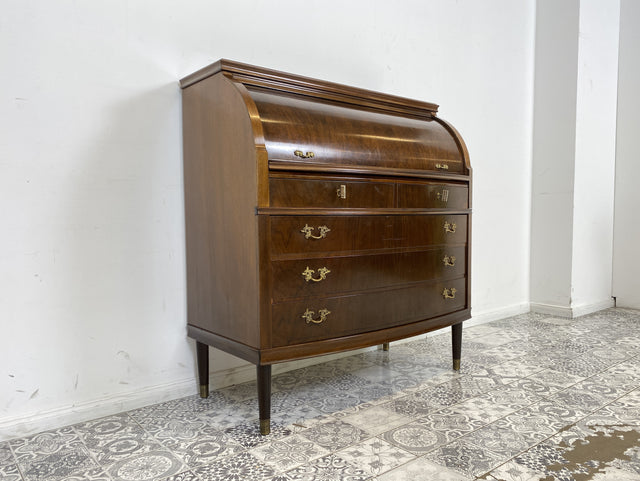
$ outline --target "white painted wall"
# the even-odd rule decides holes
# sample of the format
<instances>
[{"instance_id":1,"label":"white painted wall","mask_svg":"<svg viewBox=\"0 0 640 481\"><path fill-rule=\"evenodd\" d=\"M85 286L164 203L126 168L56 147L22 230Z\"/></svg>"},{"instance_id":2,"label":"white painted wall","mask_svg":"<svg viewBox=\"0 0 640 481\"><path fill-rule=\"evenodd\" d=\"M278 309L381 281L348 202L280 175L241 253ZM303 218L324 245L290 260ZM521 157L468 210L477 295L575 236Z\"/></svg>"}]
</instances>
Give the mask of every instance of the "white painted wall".
<instances>
[{"instance_id":1,"label":"white painted wall","mask_svg":"<svg viewBox=\"0 0 640 481\"><path fill-rule=\"evenodd\" d=\"M579 11L579 0L570 0L559 2L552 0L538 0L536 10L534 117L533 124L532 206L531 219L531 301L539 306L570 306L573 215L573 196L576 120L576 100Z\"/></svg>"},{"instance_id":2,"label":"white painted wall","mask_svg":"<svg viewBox=\"0 0 640 481\"><path fill-rule=\"evenodd\" d=\"M611 289L616 120L617 74L619 19L619 0L574 0L563 2L537 0L532 184L531 305L533 310L572 317L612 306Z\"/></svg>"},{"instance_id":3,"label":"white painted wall","mask_svg":"<svg viewBox=\"0 0 640 481\"><path fill-rule=\"evenodd\" d=\"M193 345L185 336L185 282L179 78L222 57L439 103L442 117L452 122L466 139L474 166L473 313L480 319L526 310L529 290L529 238L534 1L487 0L482 2L437 0L347 2L330 0L263 2L258 0L169 2L159 1L96 0L91 2L34 0L4 3L0 31L0 197L0 437L11 437L196 391ZM216 350L211 368L223 374L246 365Z\"/></svg>"},{"instance_id":4,"label":"white painted wall","mask_svg":"<svg viewBox=\"0 0 640 481\"><path fill-rule=\"evenodd\" d=\"M574 313L595 310L612 305L613 228L616 145L616 112L618 73L618 47L620 16L620 0L580 0L579 26L580 34L578 58L576 117L576 143L574 185L573 246L571 306Z\"/></svg>"},{"instance_id":5,"label":"white painted wall","mask_svg":"<svg viewBox=\"0 0 640 481\"><path fill-rule=\"evenodd\" d=\"M620 42L617 133L616 186L615 209L613 294L616 298L616 306L640 309L640 256L638 248L640 244L640 190L638 183L640 176L640 144L637 139L640 123L640 96L637 89L640 84L640 57L637 52L640 45L640 32L638 28L640 21L640 3L635 0L621 0Z\"/></svg>"}]
</instances>

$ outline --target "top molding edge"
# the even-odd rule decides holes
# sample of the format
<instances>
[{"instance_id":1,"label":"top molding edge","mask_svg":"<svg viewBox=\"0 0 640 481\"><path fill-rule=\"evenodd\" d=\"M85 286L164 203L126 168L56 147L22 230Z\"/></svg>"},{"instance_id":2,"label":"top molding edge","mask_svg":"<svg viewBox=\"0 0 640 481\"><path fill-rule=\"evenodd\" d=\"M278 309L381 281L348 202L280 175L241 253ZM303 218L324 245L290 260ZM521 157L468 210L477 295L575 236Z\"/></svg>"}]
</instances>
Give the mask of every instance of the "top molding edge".
<instances>
[{"instance_id":1,"label":"top molding edge","mask_svg":"<svg viewBox=\"0 0 640 481\"><path fill-rule=\"evenodd\" d=\"M410 111L415 114L428 117L435 116L439 107L437 104L425 102L326 81L311 78L224 59L220 60L185 77L180 80L180 87L184 89L198 82L221 72L230 76L243 84L263 85L267 83L275 88L287 91L306 92L314 96L335 95L346 96L356 103L363 101L376 104L380 108L394 110L401 109Z\"/></svg>"}]
</instances>

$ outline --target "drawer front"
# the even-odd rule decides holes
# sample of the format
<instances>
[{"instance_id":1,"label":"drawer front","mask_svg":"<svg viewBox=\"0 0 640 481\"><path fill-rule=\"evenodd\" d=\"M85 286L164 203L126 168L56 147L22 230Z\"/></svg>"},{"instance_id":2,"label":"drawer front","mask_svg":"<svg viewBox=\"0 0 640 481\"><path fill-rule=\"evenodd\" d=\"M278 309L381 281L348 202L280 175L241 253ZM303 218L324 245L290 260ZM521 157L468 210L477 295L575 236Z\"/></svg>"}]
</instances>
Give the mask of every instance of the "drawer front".
<instances>
[{"instance_id":1,"label":"drawer front","mask_svg":"<svg viewBox=\"0 0 640 481\"><path fill-rule=\"evenodd\" d=\"M398 186L398 208L436 208L459 209L467 209L469 205L469 192L467 186L451 184L433 183L400 183Z\"/></svg>"},{"instance_id":2,"label":"drawer front","mask_svg":"<svg viewBox=\"0 0 640 481\"><path fill-rule=\"evenodd\" d=\"M465 308L466 300L466 278L445 281L434 281L400 289L394 289L348 296L318 298L296 301L277 303L272 306L272 339L274 347L296 344L372 331L424 320Z\"/></svg>"},{"instance_id":3,"label":"drawer front","mask_svg":"<svg viewBox=\"0 0 640 481\"><path fill-rule=\"evenodd\" d=\"M395 204L394 194L395 188L394 183L349 181L337 180L294 178L270 178L269 185L270 205L274 207L305 207L344 208L392 208Z\"/></svg>"},{"instance_id":4,"label":"drawer front","mask_svg":"<svg viewBox=\"0 0 640 481\"><path fill-rule=\"evenodd\" d=\"M271 256L339 251L344 252L410 247L426 247L444 244L465 244L467 240L467 215L432 215L358 216L271 216Z\"/></svg>"},{"instance_id":5,"label":"drawer front","mask_svg":"<svg viewBox=\"0 0 640 481\"><path fill-rule=\"evenodd\" d=\"M423 251L388 254L357 256L318 258L278 261L272 263L273 286L272 295L274 300L278 300L336 294L343 292L358 291L415 283L442 278L457 278L466 275L466 246L452 246Z\"/></svg>"}]
</instances>

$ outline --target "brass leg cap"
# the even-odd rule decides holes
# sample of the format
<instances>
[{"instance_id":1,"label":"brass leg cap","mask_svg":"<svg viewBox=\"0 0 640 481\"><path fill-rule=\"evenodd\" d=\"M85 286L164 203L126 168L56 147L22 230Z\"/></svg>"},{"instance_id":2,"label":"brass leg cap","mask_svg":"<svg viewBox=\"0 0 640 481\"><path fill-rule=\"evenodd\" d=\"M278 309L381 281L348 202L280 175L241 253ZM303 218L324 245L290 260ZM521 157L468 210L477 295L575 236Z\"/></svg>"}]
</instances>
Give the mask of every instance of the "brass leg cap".
<instances>
[{"instance_id":1,"label":"brass leg cap","mask_svg":"<svg viewBox=\"0 0 640 481\"><path fill-rule=\"evenodd\" d=\"M203 398L207 398L209 394L209 386L207 385L200 385L200 397Z\"/></svg>"},{"instance_id":2,"label":"brass leg cap","mask_svg":"<svg viewBox=\"0 0 640 481\"><path fill-rule=\"evenodd\" d=\"M457 371L461 370L460 369L461 361L460 359L454 359L453 362L453 369Z\"/></svg>"},{"instance_id":3,"label":"brass leg cap","mask_svg":"<svg viewBox=\"0 0 640 481\"><path fill-rule=\"evenodd\" d=\"M383 351L389 351L389 343L383 343L382 347Z\"/></svg>"},{"instance_id":4,"label":"brass leg cap","mask_svg":"<svg viewBox=\"0 0 640 481\"><path fill-rule=\"evenodd\" d=\"M261 419L260 422L260 434L262 435L266 435L270 434L270 419Z\"/></svg>"}]
</instances>

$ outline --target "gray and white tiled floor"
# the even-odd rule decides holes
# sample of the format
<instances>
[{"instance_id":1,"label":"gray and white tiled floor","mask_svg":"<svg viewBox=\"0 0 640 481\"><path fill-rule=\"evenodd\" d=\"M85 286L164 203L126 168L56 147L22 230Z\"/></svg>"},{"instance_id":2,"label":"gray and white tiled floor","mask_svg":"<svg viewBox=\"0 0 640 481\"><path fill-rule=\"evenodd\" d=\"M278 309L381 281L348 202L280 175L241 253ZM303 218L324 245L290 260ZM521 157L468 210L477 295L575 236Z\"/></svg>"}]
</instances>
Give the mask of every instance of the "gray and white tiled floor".
<instances>
[{"instance_id":1,"label":"gray and white tiled floor","mask_svg":"<svg viewBox=\"0 0 640 481\"><path fill-rule=\"evenodd\" d=\"M640 480L640 311L612 309L571 320L528 314L464 329L462 371L458 374L450 370L450 335L448 329L441 335L392 344L390 352L372 351L281 374L273 378L272 434L265 437L258 435L256 389L253 383L221 389L205 400L192 396L0 444L0 479L5 481L148 480L178 481L239 480L455 481L472 480L503 481Z\"/></svg>"}]
</instances>

